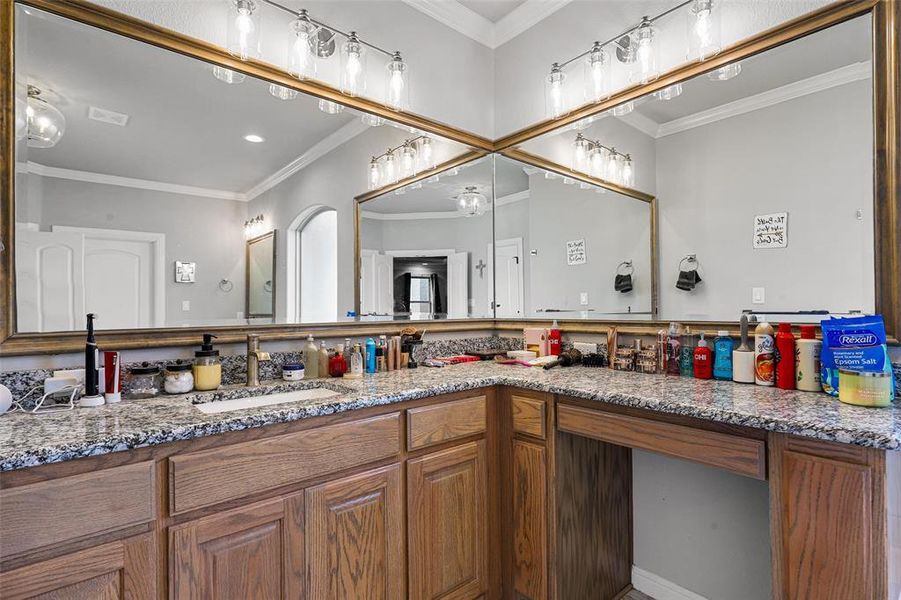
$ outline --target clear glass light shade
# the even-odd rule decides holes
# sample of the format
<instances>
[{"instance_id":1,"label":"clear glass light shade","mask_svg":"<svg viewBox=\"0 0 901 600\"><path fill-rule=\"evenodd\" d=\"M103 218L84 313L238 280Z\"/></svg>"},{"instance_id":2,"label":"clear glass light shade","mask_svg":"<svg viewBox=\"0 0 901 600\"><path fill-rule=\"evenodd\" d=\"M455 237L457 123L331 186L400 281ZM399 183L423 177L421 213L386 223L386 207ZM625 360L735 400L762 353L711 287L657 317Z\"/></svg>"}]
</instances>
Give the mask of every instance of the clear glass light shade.
<instances>
[{"instance_id":1,"label":"clear glass light shade","mask_svg":"<svg viewBox=\"0 0 901 600\"><path fill-rule=\"evenodd\" d=\"M361 117L361 122L371 127L378 127L383 125L386 123L385 119L373 114L364 113Z\"/></svg>"},{"instance_id":2,"label":"clear glass light shade","mask_svg":"<svg viewBox=\"0 0 901 600\"><path fill-rule=\"evenodd\" d=\"M294 100L298 95L298 91L273 83L269 85L269 92L272 96L281 100Z\"/></svg>"},{"instance_id":3,"label":"clear glass light shade","mask_svg":"<svg viewBox=\"0 0 901 600\"><path fill-rule=\"evenodd\" d=\"M630 155L626 155L622 162L621 175L622 185L629 187L634 187L635 183L634 176L634 167Z\"/></svg>"},{"instance_id":4,"label":"clear glass light shade","mask_svg":"<svg viewBox=\"0 0 901 600\"><path fill-rule=\"evenodd\" d=\"M430 137L425 137L419 141L419 150L418 152L419 162L421 170L433 169L435 165L434 158L433 143Z\"/></svg>"},{"instance_id":5,"label":"clear glass light shade","mask_svg":"<svg viewBox=\"0 0 901 600\"><path fill-rule=\"evenodd\" d=\"M589 156L589 169L588 171L591 176L599 178L604 178L605 174L606 158L607 151L600 147L595 147L591 149Z\"/></svg>"},{"instance_id":6,"label":"clear glass light shade","mask_svg":"<svg viewBox=\"0 0 901 600\"><path fill-rule=\"evenodd\" d=\"M55 146L65 133L66 121L64 115L56 108L38 96L39 92L32 88L30 88L25 111L27 126L27 146L38 148L51 148Z\"/></svg>"},{"instance_id":7,"label":"clear glass light shade","mask_svg":"<svg viewBox=\"0 0 901 600\"><path fill-rule=\"evenodd\" d=\"M382 178L379 163L374 157L370 163L369 167L368 182L368 186L370 190L376 189L380 186L381 178Z\"/></svg>"},{"instance_id":8,"label":"clear glass light shade","mask_svg":"<svg viewBox=\"0 0 901 600\"><path fill-rule=\"evenodd\" d=\"M631 113L634 109L634 101L629 101L616 106L611 109L611 113L615 116L623 116Z\"/></svg>"},{"instance_id":9,"label":"clear glass light shade","mask_svg":"<svg viewBox=\"0 0 901 600\"><path fill-rule=\"evenodd\" d=\"M416 171L416 151L412 144L406 141L400 152L401 178L406 178L415 175Z\"/></svg>"},{"instance_id":10,"label":"clear glass light shade","mask_svg":"<svg viewBox=\"0 0 901 600\"><path fill-rule=\"evenodd\" d=\"M737 76L741 73L742 69L741 63L732 63L708 73L708 79L715 81L727 81Z\"/></svg>"},{"instance_id":11,"label":"clear glass light shade","mask_svg":"<svg viewBox=\"0 0 901 600\"><path fill-rule=\"evenodd\" d=\"M400 53L395 53L391 60L387 63L386 96L386 103L391 109L400 111L409 109L409 67L402 59Z\"/></svg>"},{"instance_id":12,"label":"clear glass light shade","mask_svg":"<svg viewBox=\"0 0 901 600\"><path fill-rule=\"evenodd\" d=\"M341 47L341 91L353 97L364 93L366 85L366 55L365 48L356 36L355 32L351 32L348 38Z\"/></svg>"},{"instance_id":13,"label":"clear glass light shade","mask_svg":"<svg viewBox=\"0 0 901 600\"><path fill-rule=\"evenodd\" d=\"M257 0L229 0L229 10L227 24L227 49L231 54L244 60L251 58L258 58L261 54L260 47L261 31L260 8Z\"/></svg>"},{"instance_id":14,"label":"clear glass light shade","mask_svg":"<svg viewBox=\"0 0 901 600\"><path fill-rule=\"evenodd\" d=\"M620 155L616 154L615 151L609 153L605 164L606 171L604 179L617 184L620 180L621 172L620 173L621 166Z\"/></svg>"},{"instance_id":15,"label":"clear glass light shade","mask_svg":"<svg viewBox=\"0 0 901 600\"><path fill-rule=\"evenodd\" d=\"M609 57L600 44L596 43L586 57L584 63L584 74L585 100L589 102L598 102L605 99L610 95L609 88Z\"/></svg>"},{"instance_id":16,"label":"clear glass light shade","mask_svg":"<svg viewBox=\"0 0 901 600\"><path fill-rule=\"evenodd\" d=\"M657 61L657 52L654 41L655 33L654 28L649 20L644 19L632 36L632 42L635 46L635 57L630 74L630 80L634 82L646 83L658 78Z\"/></svg>"},{"instance_id":17,"label":"clear glass light shade","mask_svg":"<svg viewBox=\"0 0 901 600\"><path fill-rule=\"evenodd\" d=\"M559 66L555 63L545 81L546 101L546 110L548 118L558 118L566 113L565 91L564 86L566 75Z\"/></svg>"},{"instance_id":18,"label":"clear glass light shade","mask_svg":"<svg viewBox=\"0 0 901 600\"><path fill-rule=\"evenodd\" d=\"M721 10L717 0L694 0L687 12L687 32L688 46L687 59L692 60L704 60L719 53L721 49L721 30L720 26L721 16Z\"/></svg>"},{"instance_id":19,"label":"clear glass light shade","mask_svg":"<svg viewBox=\"0 0 901 600\"><path fill-rule=\"evenodd\" d=\"M300 16L289 24L288 65L289 72L294 76L301 79L315 78L317 66L316 59L312 45L315 41L317 26L309 20L305 10L300 10Z\"/></svg>"},{"instance_id":20,"label":"clear glass light shade","mask_svg":"<svg viewBox=\"0 0 901 600\"><path fill-rule=\"evenodd\" d=\"M657 99L666 101L671 100L681 95L683 91L682 83L677 83L657 91L654 95Z\"/></svg>"},{"instance_id":21,"label":"clear glass light shade","mask_svg":"<svg viewBox=\"0 0 901 600\"><path fill-rule=\"evenodd\" d=\"M382 184L384 185L392 183L397 180L397 162L393 152L389 152L385 157L382 166Z\"/></svg>"},{"instance_id":22,"label":"clear glass light shade","mask_svg":"<svg viewBox=\"0 0 901 600\"><path fill-rule=\"evenodd\" d=\"M592 145L580 134L578 135L573 143L573 150L571 167L573 171L584 172L588 172L589 158L589 153Z\"/></svg>"},{"instance_id":23,"label":"clear glass light shade","mask_svg":"<svg viewBox=\"0 0 901 600\"><path fill-rule=\"evenodd\" d=\"M15 139L18 141L26 138L28 131L27 100L20 98L17 94L15 101Z\"/></svg>"},{"instance_id":24,"label":"clear glass light shade","mask_svg":"<svg viewBox=\"0 0 901 600\"><path fill-rule=\"evenodd\" d=\"M468 186L464 192L457 197L457 209L459 213L466 217L480 216L485 213L488 203L487 198L482 194L478 192L476 186Z\"/></svg>"},{"instance_id":25,"label":"clear glass light shade","mask_svg":"<svg viewBox=\"0 0 901 600\"><path fill-rule=\"evenodd\" d=\"M242 73L217 65L213 65L212 70L213 76L218 80L228 84L240 84L246 79L246 75Z\"/></svg>"},{"instance_id":26,"label":"clear glass light shade","mask_svg":"<svg viewBox=\"0 0 901 600\"><path fill-rule=\"evenodd\" d=\"M333 115L342 113L345 109L344 105L330 101L322 99L320 99L318 104L319 110L327 114Z\"/></svg>"}]
</instances>

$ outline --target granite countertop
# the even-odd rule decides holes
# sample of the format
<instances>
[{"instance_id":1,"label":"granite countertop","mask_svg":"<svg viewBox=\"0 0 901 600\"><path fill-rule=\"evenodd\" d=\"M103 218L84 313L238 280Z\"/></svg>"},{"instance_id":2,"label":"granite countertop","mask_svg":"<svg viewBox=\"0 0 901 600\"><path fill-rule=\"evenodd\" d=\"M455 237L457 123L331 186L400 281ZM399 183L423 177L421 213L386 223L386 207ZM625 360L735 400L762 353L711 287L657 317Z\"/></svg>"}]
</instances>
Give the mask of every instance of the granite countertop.
<instances>
[{"instance_id":1,"label":"granite countertop","mask_svg":"<svg viewBox=\"0 0 901 600\"><path fill-rule=\"evenodd\" d=\"M0 472L273 424L500 384L562 394L597 401L814 438L889 450L901 449L901 403L888 408L865 408L846 405L827 395L680 377L622 372L596 368L575 367L546 370L483 362L367 375L362 379L322 380L352 390L339 396L216 414L204 414L195 407L188 396L170 396L42 415L15 413L0 416ZM270 382L269 392L291 389L293 384ZM248 390L237 385L232 390Z\"/></svg>"}]
</instances>

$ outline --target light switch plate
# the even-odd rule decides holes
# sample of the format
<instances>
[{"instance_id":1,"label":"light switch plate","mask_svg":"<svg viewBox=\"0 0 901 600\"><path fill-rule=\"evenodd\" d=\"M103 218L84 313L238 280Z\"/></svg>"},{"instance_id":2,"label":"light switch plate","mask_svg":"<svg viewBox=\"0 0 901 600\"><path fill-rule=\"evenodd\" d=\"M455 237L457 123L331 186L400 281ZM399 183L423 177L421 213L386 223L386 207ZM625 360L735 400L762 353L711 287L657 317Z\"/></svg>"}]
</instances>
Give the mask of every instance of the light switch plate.
<instances>
[{"instance_id":1,"label":"light switch plate","mask_svg":"<svg viewBox=\"0 0 901 600\"><path fill-rule=\"evenodd\" d=\"M584 306L588 305L589 304L589 300L588 293L586 292L581 292L580 295L580 304Z\"/></svg>"},{"instance_id":2,"label":"light switch plate","mask_svg":"<svg viewBox=\"0 0 901 600\"><path fill-rule=\"evenodd\" d=\"M765 304L765 288L761 287L753 287L752 290L752 303L757 304Z\"/></svg>"},{"instance_id":3,"label":"light switch plate","mask_svg":"<svg viewBox=\"0 0 901 600\"><path fill-rule=\"evenodd\" d=\"M191 304L189 300L186 300L182 301L182 311L183 311L187 312L191 310Z\"/></svg>"}]
</instances>

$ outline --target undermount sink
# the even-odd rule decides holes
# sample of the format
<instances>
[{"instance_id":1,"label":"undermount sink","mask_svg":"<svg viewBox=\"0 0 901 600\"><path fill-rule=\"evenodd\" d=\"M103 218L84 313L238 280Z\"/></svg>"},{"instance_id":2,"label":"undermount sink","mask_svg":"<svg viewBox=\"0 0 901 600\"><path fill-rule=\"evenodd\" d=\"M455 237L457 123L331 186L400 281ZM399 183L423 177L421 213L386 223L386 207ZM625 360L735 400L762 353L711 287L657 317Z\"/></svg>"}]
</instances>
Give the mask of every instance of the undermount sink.
<instances>
[{"instance_id":1,"label":"undermount sink","mask_svg":"<svg viewBox=\"0 0 901 600\"><path fill-rule=\"evenodd\" d=\"M192 398L192 402L198 410L206 414L215 414L294 402L329 399L352 391L335 384L306 384L305 387L283 391L273 391L269 394L265 389L253 390L256 394L239 397L233 397L242 394L247 394L248 390L236 390L215 392L211 394L198 394Z\"/></svg>"}]
</instances>

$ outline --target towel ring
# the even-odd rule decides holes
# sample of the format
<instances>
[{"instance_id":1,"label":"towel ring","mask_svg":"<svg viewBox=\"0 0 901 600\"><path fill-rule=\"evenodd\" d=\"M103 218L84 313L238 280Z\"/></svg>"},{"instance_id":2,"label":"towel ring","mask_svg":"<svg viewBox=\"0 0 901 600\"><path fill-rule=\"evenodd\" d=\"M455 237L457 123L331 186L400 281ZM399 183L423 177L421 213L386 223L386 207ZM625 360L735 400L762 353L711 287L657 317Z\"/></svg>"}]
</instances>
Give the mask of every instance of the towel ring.
<instances>
[{"instance_id":1,"label":"towel ring","mask_svg":"<svg viewBox=\"0 0 901 600\"><path fill-rule=\"evenodd\" d=\"M697 270L699 266L699 262L697 259L696 254L689 254L684 257L681 260L678 267L681 272L684 264L688 263L689 265L693 265L693 270Z\"/></svg>"},{"instance_id":2,"label":"towel ring","mask_svg":"<svg viewBox=\"0 0 901 600\"><path fill-rule=\"evenodd\" d=\"M619 264L616 269L616 275L630 275L634 274L634 268L632 259L627 261L624 261ZM620 271L623 270L623 272Z\"/></svg>"},{"instance_id":3,"label":"towel ring","mask_svg":"<svg viewBox=\"0 0 901 600\"><path fill-rule=\"evenodd\" d=\"M267 292L271 293L272 291L272 280L268 280L264 283L263 288L265 292Z\"/></svg>"},{"instance_id":4,"label":"towel ring","mask_svg":"<svg viewBox=\"0 0 901 600\"><path fill-rule=\"evenodd\" d=\"M224 278L219 281L218 286L221 291L228 293L232 291L234 286L233 282L228 279Z\"/></svg>"}]
</instances>

